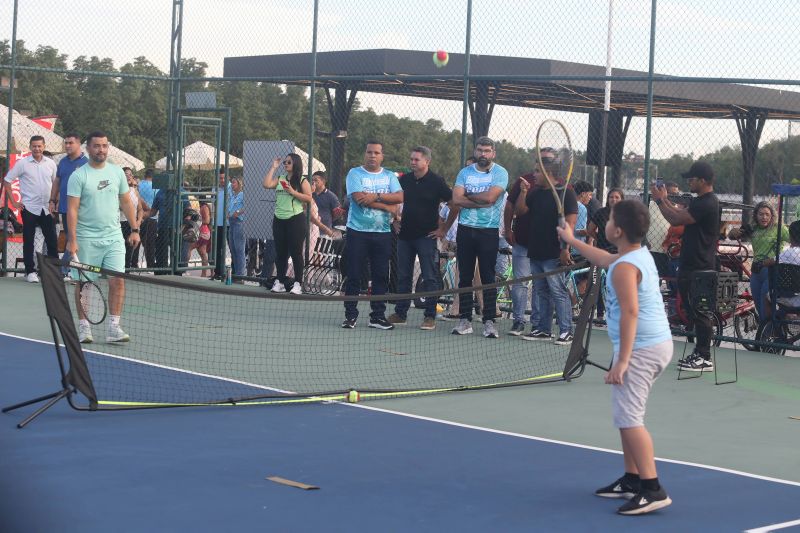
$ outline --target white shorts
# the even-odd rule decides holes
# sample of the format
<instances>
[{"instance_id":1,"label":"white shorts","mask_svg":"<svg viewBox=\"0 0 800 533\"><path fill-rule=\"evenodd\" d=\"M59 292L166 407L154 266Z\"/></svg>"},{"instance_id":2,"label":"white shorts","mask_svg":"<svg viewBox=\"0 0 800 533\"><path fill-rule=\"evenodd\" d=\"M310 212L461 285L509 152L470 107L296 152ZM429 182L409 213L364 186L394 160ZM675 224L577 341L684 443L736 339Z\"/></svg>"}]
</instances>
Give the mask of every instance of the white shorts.
<instances>
[{"instance_id":1,"label":"white shorts","mask_svg":"<svg viewBox=\"0 0 800 533\"><path fill-rule=\"evenodd\" d=\"M615 427L620 429L644 426L644 419L647 400L653 384L669 363L673 356L673 344L672 339L661 343L633 350L628 368L623 378L623 384L612 386L612 413ZM613 360L617 359L616 353Z\"/></svg>"}]
</instances>

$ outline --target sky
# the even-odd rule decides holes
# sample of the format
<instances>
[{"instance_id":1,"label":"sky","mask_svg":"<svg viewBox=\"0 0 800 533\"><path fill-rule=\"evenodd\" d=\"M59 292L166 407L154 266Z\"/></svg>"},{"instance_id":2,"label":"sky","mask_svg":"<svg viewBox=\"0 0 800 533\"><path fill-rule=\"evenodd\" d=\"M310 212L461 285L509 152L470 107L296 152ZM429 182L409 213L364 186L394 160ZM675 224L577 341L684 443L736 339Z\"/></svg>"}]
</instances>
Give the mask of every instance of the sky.
<instances>
[{"instance_id":1,"label":"sky","mask_svg":"<svg viewBox=\"0 0 800 533\"><path fill-rule=\"evenodd\" d=\"M800 79L800 39L796 39L800 21L797 0L769 0L769 9L755 9L753 0L658 0L655 71L661 74L735 78ZM79 55L111 57L117 66L143 55L164 70L168 70L172 0L121 1L45 0L37 3L19 0L18 35L30 47L50 44L73 59ZM549 0L545 3L526 0L474 0L471 34L471 53L542 58L605 65L609 21L609 0ZM210 75L222 75L223 57L311 51L314 3L310 0L184 0L183 56L208 62ZM320 0L318 46L320 51L378 48L465 52L467 1L463 0ZM656 119L653 125L652 156L663 157L676 153L700 155L726 145L740 144L734 120L714 121ZM614 67L647 71L649 49L650 2L643 0L613 0L612 63ZM422 120L437 118L449 129L461 128L461 103L361 94L362 106ZM496 109L490 134L527 147L533 144L532 132L542 119L553 116L552 112L503 108ZM633 119L625 149L644 153L645 119ZM586 115L570 114L559 117L570 127L579 149L585 146ZM14 0L0 0L0 39L10 39ZM761 142L787 136L787 121L768 121ZM778 87L799 92L800 85Z\"/></svg>"}]
</instances>

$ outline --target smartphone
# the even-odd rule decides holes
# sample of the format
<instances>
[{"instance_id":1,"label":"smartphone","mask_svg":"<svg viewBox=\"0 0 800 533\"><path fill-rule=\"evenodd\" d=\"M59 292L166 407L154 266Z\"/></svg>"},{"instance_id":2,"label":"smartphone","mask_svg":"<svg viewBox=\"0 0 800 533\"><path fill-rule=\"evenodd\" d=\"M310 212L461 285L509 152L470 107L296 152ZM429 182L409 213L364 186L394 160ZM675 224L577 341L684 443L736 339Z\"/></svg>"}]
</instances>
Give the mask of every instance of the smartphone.
<instances>
[{"instance_id":1,"label":"smartphone","mask_svg":"<svg viewBox=\"0 0 800 533\"><path fill-rule=\"evenodd\" d=\"M280 182L283 188L286 189L289 187L289 183L287 181L283 180L280 181Z\"/></svg>"},{"instance_id":2,"label":"smartphone","mask_svg":"<svg viewBox=\"0 0 800 533\"><path fill-rule=\"evenodd\" d=\"M660 178L657 178L656 181L656 187L659 188L660 188L664 187L664 180Z\"/></svg>"}]
</instances>

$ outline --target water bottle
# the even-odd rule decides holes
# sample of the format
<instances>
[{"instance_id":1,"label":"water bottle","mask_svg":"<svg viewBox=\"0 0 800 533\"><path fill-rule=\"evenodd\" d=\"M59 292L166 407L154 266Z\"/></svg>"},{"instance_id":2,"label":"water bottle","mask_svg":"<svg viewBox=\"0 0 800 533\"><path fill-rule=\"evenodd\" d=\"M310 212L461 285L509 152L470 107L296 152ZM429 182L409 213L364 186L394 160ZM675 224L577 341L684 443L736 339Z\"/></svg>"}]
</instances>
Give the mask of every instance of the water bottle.
<instances>
[{"instance_id":1,"label":"water bottle","mask_svg":"<svg viewBox=\"0 0 800 533\"><path fill-rule=\"evenodd\" d=\"M226 266L225 284L228 285L232 285L232 270L230 266Z\"/></svg>"}]
</instances>

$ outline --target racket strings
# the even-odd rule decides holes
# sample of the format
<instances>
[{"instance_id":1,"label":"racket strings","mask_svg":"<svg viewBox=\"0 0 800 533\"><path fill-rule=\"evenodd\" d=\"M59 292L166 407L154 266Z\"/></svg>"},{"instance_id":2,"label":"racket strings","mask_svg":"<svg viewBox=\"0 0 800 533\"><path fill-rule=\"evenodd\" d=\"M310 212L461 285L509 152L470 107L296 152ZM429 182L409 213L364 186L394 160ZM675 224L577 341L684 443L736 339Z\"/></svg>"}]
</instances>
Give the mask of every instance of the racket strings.
<instances>
[{"instance_id":1,"label":"racket strings","mask_svg":"<svg viewBox=\"0 0 800 533\"><path fill-rule=\"evenodd\" d=\"M87 282L82 284L80 292L80 303L85 316L90 323L95 324L99 324L105 318L106 310L106 305L105 300L99 288L93 283Z\"/></svg>"}]
</instances>

